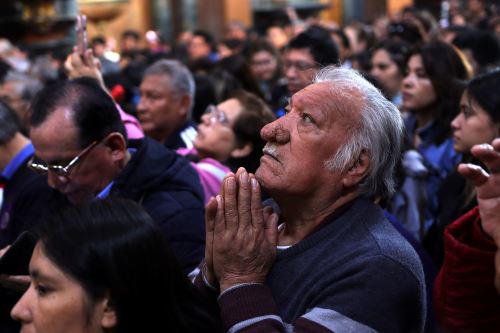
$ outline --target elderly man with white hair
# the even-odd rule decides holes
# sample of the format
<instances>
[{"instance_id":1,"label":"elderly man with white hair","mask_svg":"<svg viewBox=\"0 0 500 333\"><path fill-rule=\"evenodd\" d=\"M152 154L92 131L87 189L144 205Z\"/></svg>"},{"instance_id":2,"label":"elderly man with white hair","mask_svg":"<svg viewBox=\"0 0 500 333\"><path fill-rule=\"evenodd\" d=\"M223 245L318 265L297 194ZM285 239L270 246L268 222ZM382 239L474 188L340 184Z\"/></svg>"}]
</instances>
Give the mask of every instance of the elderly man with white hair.
<instances>
[{"instance_id":1,"label":"elderly man with white hair","mask_svg":"<svg viewBox=\"0 0 500 333\"><path fill-rule=\"evenodd\" d=\"M394 192L393 171L398 160L402 140L403 124L398 110L369 83L355 71L327 66L318 73L312 84L293 95L286 115L264 127L260 133L267 142L260 166L254 176L241 169L225 178L221 193L207 203L205 264L196 281L198 286L217 295L225 330L231 332L421 332L424 326L426 309L424 279L421 263L412 248L385 218L382 209L374 203L375 199L390 195ZM261 204L261 187L273 198L279 211L273 211Z\"/></svg>"}]
</instances>

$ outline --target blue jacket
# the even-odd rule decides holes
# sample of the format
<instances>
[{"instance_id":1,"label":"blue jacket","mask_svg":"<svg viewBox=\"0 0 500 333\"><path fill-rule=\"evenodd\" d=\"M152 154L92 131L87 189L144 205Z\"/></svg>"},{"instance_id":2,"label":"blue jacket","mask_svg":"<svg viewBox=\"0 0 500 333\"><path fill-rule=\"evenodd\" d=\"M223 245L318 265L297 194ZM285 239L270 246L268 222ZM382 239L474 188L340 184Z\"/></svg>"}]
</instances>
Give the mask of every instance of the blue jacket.
<instances>
[{"instance_id":1,"label":"blue jacket","mask_svg":"<svg viewBox=\"0 0 500 333\"><path fill-rule=\"evenodd\" d=\"M140 204L159 225L170 244L171 248L179 261L185 273L190 273L201 261L204 254L205 233L204 222L204 201L203 190L196 172L185 159L151 139L145 137L139 144L131 159L115 180L111 189L110 195L134 200Z\"/></svg>"}]
</instances>

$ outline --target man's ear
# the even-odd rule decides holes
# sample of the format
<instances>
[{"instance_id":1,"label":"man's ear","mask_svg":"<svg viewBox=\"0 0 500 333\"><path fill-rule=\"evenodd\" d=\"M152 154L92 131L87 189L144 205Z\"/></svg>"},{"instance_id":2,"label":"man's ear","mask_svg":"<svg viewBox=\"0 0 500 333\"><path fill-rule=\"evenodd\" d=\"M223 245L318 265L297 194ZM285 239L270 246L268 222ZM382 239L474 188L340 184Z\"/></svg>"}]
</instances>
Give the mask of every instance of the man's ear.
<instances>
[{"instance_id":1,"label":"man's ear","mask_svg":"<svg viewBox=\"0 0 500 333\"><path fill-rule=\"evenodd\" d=\"M111 159L115 162L120 162L125 159L126 154L127 150L127 147L125 139L121 133L117 132L113 132L106 137L104 144L108 148L111 155Z\"/></svg>"},{"instance_id":2,"label":"man's ear","mask_svg":"<svg viewBox=\"0 0 500 333\"><path fill-rule=\"evenodd\" d=\"M180 116L187 117L188 111L189 113L189 109L191 102L191 97L188 95L183 95L179 100L179 106L178 111Z\"/></svg>"},{"instance_id":3,"label":"man's ear","mask_svg":"<svg viewBox=\"0 0 500 333\"><path fill-rule=\"evenodd\" d=\"M370 158L369 154L366 150L362 150L362 151L359 157L349 168L342 179L343 185L346 187L352 187L358 185L365 178L369 171L370 163Z\"/></svg>"},{"instance_id":4,"label":"man's ear","mask_svg":"<svg viewBox=\"0 0 500 333\"><path fill-rule=\"evenodd\" d=\"M233 158L242 158L247 156L252 152L253 148L253 144L251 142L247 142L243 147L239 147L235 148L231 151L230 156Z\"/></svg>"},{"instance_id":5,"label":"man's ear","mask_svg":"<svg viewBox=\"0 0 500 333\"><path fill-rule=\"evenodd\" d=\"M116 310L112 302L109 297L110 296L106 296L104 300L102 305L103 307L101 319L101 327L105 329L111 329L117 326L117 315Z\"/></svg>"}]
</instances>

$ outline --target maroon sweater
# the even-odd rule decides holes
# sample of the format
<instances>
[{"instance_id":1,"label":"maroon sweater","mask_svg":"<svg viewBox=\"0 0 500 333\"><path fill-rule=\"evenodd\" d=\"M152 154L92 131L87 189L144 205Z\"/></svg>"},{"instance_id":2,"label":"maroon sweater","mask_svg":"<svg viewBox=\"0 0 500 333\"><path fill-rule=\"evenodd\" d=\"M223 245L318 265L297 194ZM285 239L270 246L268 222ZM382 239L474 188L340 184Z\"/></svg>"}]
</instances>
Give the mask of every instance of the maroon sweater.
<instances>
[{"instance_id":1,"label":"maroon sweater","mask_svg":"<svg viewBox=\"0 0 500 333\"><path fill-rule=\"evenodd\" d=\"M487 237L481 229L479 211L477 206L447 227L444 234L445 256L443 265L434 284L434 302L438 319L446 330L450 332L479 332L484 333L491 332L500 333L500 297L494 286L494 278L495 272L494 259L497 248L492 240Z\"/></svg>"}]
</instances>

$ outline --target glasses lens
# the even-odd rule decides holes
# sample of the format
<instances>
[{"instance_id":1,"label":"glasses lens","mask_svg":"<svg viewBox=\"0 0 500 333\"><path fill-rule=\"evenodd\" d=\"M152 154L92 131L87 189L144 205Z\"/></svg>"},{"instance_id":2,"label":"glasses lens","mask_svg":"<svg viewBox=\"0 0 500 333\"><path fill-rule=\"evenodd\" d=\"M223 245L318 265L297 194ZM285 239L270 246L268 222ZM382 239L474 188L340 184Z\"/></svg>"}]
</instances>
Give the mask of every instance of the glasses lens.
<instances>
[{"instance_id":1,"label":"glasses lens","mask_svg":"<svg viewBox=\"0 0 500 333\"><path fill-rule=\"evenodd\" d=\"M205 110L205 114L209 114L213 113L216 109L214 105L208 105L206 109Z\"/></svg>"}]
</instances>

